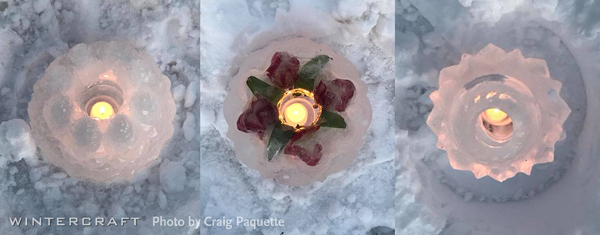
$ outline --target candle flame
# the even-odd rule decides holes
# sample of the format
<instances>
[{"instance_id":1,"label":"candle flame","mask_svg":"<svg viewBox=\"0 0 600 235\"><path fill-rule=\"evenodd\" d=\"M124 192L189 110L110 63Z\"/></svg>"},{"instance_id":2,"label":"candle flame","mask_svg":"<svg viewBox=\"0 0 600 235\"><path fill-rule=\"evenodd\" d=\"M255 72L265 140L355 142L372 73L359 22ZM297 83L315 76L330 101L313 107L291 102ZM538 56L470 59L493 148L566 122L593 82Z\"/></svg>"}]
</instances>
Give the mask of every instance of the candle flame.
<instances>
[{"instance_id":1,"label":"candle flame","mask_svg":"<svg viewBox=\"0 0 600 235\"><path fill-rule=\"evenodd\" d=\"M305 123L307 119L308 114L307 110L305 106L299 103L295 103L290 105L286 108L284 112L286 121L290 124L295 125L305 125Z\"/></svg>"},{"instance_id":2,"label":"candle flame","mask_svg":"<svg viewBox=\"0 0 600 235\"><path fill-rule=\"evenodd\" d=\"M489 121L497 123L502 121L506 119L508 116L508 114L501 110L497 108L492 108L485 110L485 114L489 120Z\"/></svg>"},{"instance_id":3,"label":"candle flame","mask_svg":"<svg viewBox=\"0 0 600 235\"><path fill-rule=\"evenodd\" d=\"M109 103L101 101L96 103L92 106L92 108L90 114L91 118L101 119L105 119L110 118L113 114L114 116L114 109Z\"/></svg>"}]
</instances>

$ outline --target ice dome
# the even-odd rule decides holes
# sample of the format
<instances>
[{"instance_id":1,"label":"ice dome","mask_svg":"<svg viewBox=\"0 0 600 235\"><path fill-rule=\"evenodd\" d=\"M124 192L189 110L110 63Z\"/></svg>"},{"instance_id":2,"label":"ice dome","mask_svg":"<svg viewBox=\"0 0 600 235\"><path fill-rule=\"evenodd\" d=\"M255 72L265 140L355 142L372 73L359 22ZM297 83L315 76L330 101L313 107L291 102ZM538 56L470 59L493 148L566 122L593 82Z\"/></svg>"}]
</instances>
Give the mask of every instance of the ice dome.
<instances>
[{"instance_id":1,"label":"ice dome","mask_svg":"<svg viewBox=\"0 0 600 235\"><path fill-rule=\"evenodd\" d=\"M28 109L33 136L41 150L44 159L63 169L71 176L101 182L129 180L138 172L152 163L159 155L163 145L170 139L173 133L173 121L176 109L170 90L171 82L161 71L150 56L125 43L117 42L99 42L91 44L78 44L52 62L41 79L34 84L34 91Z\"/></svg>"}]
</instances>

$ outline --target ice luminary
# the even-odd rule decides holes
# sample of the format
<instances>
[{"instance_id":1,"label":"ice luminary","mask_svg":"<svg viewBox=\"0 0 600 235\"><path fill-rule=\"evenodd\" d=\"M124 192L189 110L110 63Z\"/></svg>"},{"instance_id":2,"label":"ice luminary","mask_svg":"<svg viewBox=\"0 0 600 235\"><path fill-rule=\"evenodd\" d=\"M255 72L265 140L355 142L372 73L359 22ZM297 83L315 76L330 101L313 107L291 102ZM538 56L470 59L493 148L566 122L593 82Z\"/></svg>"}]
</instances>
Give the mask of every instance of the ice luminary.
<instances>
[{"instance_id":1,"label":"ice luminary","mask_svg":"<svg viewBox=\"0 0 600 235\"><path fill-rule=\"evenodd\" d=\"M571 111L560 95L561 83L551 78L546 62L540 59L524 58L519 49L507 53L494 45L490 44L475 55L464 54L459 64L442 69L439 76L439 89L430 95L434 107L426 122L438 137L437 147L446 151L451 165L455 169L472 171L477 179L486 176L502 182L520 172L530 175L534 164L552 162L554 158L554 144L564 137L562 126Z\"/></svg>"},{"instance_id":2,"label":"ice luminary","mask_svg":"<svg viewBox=\"0 0 600 235\"><path fill-rule=\"evenodd\" d=\"M230 83L231 89L224 103L224 113L230 127L227 135L234 143L237 157L247 166L260 171L263 177L275 179L291 186L303 185L313 180L323 181L328 175L340 171L349 165L356 156L358 150L364 142L364 135L370 123L372 111L366 93L366 86L359 78L357 70L349 61L333 52L329 47L317 44L307 39L299 38L281 42L274 42L265 48L250 54L242 64L239 72Z\"/></svg>"},{"instance_id":3,"label":"ice luminary","mask_svg":"<svg viewBox=\"0 0 600 235\"><path fill-rule=\"evenodd\" d=\"M64 169L70 176L102 182L129 180L138 172L151 164L159 155L163 145L169 140L173 133L173 121L176 109L170 90L170 80L163 75L151 57L126 44L118 42L100 42L92 44L80 44L75 46L65 54L58 57L50 64L42 78L35 83L34 90L28 109L33 136L41 150L43 158L49 162Z\"/></svg>"}]
</instances>

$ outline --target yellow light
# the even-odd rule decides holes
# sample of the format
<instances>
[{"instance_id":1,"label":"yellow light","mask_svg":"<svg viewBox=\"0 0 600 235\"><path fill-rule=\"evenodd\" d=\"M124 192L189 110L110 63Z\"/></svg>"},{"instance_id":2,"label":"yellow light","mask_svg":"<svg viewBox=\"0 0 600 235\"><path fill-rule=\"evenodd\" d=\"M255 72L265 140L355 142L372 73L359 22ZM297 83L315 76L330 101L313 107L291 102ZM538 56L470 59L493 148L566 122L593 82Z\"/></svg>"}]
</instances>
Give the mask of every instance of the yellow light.
<instances>
[{"instance_id":1,"label":"yellow light","mask_svg":"<svg viewBox=\"0 0 600 235\"><path fill-rule=\"evenodd\" d=\"M102 119L106 119L114 115L114 110L113 108L110 104L106 102L101 101L94 104L90 112L90 116L93 118Z\"/></svg>"},{"instance_id":2,"label":"yellow light","mask_svg":"<svg viewBox=\"0 0 600 235\"><path fill-rule=\"evenodd\" d=\"M305 106L299 103L294 103L285 108L285 109L284 113L286 122L294 126L297 125L305 125L307 118L308 115L307 110Z\"/></svg>"},{"instance_id":3,"label":"yellow light","mask_svg":"<svg viewBox=\"0 0 600 235\"><path fill-rule=\"evenodd\" d=\"M509 116L505 112L497 108L492 108L485 110L485 114L490 122L497 123L501 122L507 118Z\"/></svg>"}]
</instances>

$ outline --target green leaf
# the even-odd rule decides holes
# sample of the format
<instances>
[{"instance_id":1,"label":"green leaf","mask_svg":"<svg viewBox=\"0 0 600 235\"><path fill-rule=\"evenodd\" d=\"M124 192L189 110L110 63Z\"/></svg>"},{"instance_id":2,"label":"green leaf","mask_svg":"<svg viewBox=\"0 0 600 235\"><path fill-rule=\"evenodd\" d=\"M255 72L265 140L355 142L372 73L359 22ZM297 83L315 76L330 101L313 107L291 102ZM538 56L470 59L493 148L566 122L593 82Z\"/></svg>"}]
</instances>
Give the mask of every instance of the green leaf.
<instances>
[{"instance_id":1,"label":"green leaf","mask_svg":"<svg viewBox=\"0 0 600 235\"><path fill-rule=\"evenodd\" d=\"M281 151L287 144L293 136L295 132L291 127L289 128L282 126L282 124L278 122L273 129L266 149L267 153L268 160L270 161L281 152Z\"/></svg>"},{"instance_id":2,"label":"green leaf","mask_svg":"<svg viewBox=\"0 0 600 235\"><path fill-rule=\"evenodd\" d=\"M298 73L298 79L295 85L295 88L302 88L311 91L313 90L316 78L323 68L328 62L331 58L326 55L318 55L305 64L301 67Z\"/></svg>"},{"instance_id":3,"label":"green leaf","mask_svg":"<svg viewBox=\"0 0 600 235\"><path fill-rule=\"evenodd\" d=\"M254 76L250 76L247 80L246 85L247 83L247 85L254 95L261 96L265 97L270 100L274 103L277 103L279 100L283 95L284 91L276 87L270 85Z\"/></svg>"},{"instance_id":4,"label":"green leaf","mask_svg":"<svg viewBox=\"0 0 600 235\"><path fill-rule=\"evenodd\" d=\"M324 110L323 110L319 119L317 123L319 126L324 127L340 128L345 129L346 125L345 121L343 117L336 113Z\"/></svg>"}]
</instances>

